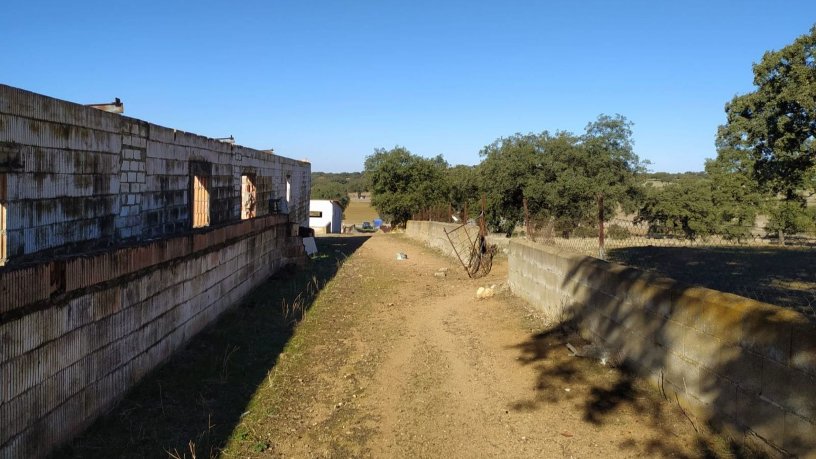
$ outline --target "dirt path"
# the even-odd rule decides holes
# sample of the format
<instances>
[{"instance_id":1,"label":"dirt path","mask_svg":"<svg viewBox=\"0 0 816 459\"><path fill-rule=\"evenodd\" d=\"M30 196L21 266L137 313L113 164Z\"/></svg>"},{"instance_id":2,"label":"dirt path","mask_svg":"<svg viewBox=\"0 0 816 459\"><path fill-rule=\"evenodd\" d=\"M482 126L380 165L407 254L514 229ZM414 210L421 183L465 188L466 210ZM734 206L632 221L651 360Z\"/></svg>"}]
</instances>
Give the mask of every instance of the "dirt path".
<instances>
[{"instance_id":1,"label":"dirt path","mask_svg":"<svg viewBox=\"0 0 816 459\"><path fill-rule=\"evenodd\" d=\"M504 293L489 299L475 300L477 287L494 284L500 287L506 277L506 262L498 260L489 278L470 280L455 263L398 235L375 235L358 249L324 288L274 368L254 396L223 453L228 457L266 456L303 457L688 457L727 455L728 445L710 437L701 437L679 409L667 403L624 374L593 361L569 356L565 343L579 344L578 338L561 329L551 327L520 301ZM408 253L408 260L396 260L396 252ZM442 268L448 268L445 278L434 274Z\"/></svg>"}]
</instances>

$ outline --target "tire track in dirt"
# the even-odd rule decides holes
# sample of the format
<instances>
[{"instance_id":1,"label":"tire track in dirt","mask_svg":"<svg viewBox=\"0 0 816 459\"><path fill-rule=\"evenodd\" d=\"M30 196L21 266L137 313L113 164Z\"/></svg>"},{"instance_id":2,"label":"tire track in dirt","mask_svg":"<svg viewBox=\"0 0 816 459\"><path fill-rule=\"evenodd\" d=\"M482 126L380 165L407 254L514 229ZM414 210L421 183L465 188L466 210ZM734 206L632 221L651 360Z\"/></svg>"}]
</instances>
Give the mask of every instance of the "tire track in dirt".
<instances>
[{"instance_id":1,"label":"tire track in dirt","mask_svg":"<svg viewBox=\"0 0 816 459\"><path fill-rule=\"evenodd\" d=\"M616 385L625 380L618 371L590 361L570 357L560 338L546 341L539 332L548 325L519 300L504 294L485 300L474 299L477 287L504 282L507 262L499 259L486 279L471 280L455 262L398 235L374 235L349 259L329 288L334 303L322 307L320 323L312 324L311 347L303 351L308 363L288 378L306 382L282 398L281 409L298 414L275 417L275 424L267 424L276 455L287 457L637 457L649 456L699 457L700 440L679 412L637 388L617 394ZM396 260L397 251L409 254L408 260ZM433 275L441 268L449 268L444 278ZM592 412L595 403L604 408L600 414Z\"/></svg>"}]
</instances>

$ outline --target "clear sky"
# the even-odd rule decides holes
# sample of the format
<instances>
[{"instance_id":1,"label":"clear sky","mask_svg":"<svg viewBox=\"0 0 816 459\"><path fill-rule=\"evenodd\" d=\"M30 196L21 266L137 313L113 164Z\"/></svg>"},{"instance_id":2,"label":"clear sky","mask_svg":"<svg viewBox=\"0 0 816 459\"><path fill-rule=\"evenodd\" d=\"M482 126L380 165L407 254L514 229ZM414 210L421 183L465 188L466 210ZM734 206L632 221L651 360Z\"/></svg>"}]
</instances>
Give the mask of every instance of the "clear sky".
<instances>
[{"instance_id":1,"label":"clear sky","mask_svg":"<svg viewBox=\"0 0 816 459\"><path fill-rule=\"evenodd\" d=\"M622 114L634 122L635 151L657 171L702 170L705 158L715 156L714 141L717 126L725 121L723 105L735 95L752 90L751 66L766 50L782 48L816 24L816 0L673 1L477 1L374 0L366 1L126 1L122 0L70 1L4 0L2 8L0 82L77 103L107 102L118 96L125 103L126 115L212 137L235 136L239 144L311 161L314 171L359 171L374 148L401 145L422 156L442 155L452 164L477 164L479 149L500 137L519 133L561 130L579 132L600 113Z\"/></svg>"}]
</instances>

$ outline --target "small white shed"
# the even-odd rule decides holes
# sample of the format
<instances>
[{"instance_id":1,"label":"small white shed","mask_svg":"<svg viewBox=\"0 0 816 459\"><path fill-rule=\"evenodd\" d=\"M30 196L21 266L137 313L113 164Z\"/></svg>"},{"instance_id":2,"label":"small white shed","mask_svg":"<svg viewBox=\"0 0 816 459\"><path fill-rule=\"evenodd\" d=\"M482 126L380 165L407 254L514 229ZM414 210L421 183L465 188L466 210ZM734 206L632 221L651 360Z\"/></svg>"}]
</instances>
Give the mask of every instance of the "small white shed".
<instances>
[{"instance_id":1,"label":"small white shed","mask_svg":"<svg viewBox=\"0 0 816 459\"><path fill-rule=\"evenodd\" d=\"M343 211L339 203L329 200L310 200L309 209L309 227L315 230L315 234L341 233L342 215Z\"/></svg>"}]
</instances>

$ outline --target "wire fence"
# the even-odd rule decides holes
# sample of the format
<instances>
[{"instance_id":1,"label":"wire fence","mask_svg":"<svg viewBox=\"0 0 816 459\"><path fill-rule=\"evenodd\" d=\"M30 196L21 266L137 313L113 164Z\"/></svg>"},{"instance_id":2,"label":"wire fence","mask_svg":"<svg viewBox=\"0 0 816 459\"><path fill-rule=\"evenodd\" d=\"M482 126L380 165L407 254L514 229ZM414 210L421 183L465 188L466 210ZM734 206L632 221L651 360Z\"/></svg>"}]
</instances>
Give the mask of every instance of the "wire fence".
<instances>
[{"instance_id":1,"label":"wire fence","mask_svg":"<svg viewBox=\"0 0 816 459\"><path fill-rule=\"evenodd\" d=\"M605 259L617 249L636 247L694 247L698 248L713 247L785 247L816 248L816 237L806 234L786 235L783 242L777 234L771 234L761 227L754 226L741 228L731 228L734 234L697 234L690 237L681 229L654 226L646 222L639 222L633 217L616 217L602 223L576 226L566 230L558 230L556 224L551 221L525 223L523 231L518 234L534 241L566 249L582 254Z\"/></svg>"},{"instance_id":2,"label":"wire fence","mask_svg":"<svg viewBox=\"0 0 816 459\"><path fill-rule=\"evenodd\" d=\"M816 235L808 233L779 235L767 229L761 215L751 227L730 227L727 233L694 233L687 228L660 226L637 220L636 215L619 215L606 219L600 211L598 221L591 224L564 225L553 218L527 218L515 228L511 237L520 237L545 245L584 255L605 259L669 277L688 284L699 285L796 310L816 323ZM461 223L467 214L450 206L438 206L416 214L414 219Z\"/></svg>"},{"instance_id":3,"label":"wire fence","mask_svg":"<svg viewBox=\"0 0 816 459\"><path fill-rule=\"evenodd\" d=\"M777 233L769 231L764 225L764 219L760 216L754 225L741 227L729 226L727 233L696 232L680 227L654 225L637 219L636 215L619 215L607 220L600 212L598 222L566 225L555 218L531 218L525 210L526 219L513 230L513 237L523 237L536 242L569 250L576 253L606 259L609 252L616 249L634 247L781 247L816 249L816 234L786 234L781 236ZM414 214L412 220L463 223L479 217L471 214L468 209L457 209L450 205L425 208Z\"/></svg>"}]
</instances>

